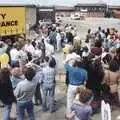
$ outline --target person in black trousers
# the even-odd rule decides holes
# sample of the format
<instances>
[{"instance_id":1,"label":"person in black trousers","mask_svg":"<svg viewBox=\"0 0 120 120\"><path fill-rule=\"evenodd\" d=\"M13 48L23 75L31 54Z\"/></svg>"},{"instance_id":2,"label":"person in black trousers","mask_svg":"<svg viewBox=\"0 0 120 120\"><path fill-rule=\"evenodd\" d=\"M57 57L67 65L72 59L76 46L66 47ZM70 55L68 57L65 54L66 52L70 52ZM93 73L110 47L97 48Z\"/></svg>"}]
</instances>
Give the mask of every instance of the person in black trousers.
<instances>
[{"instance_id":1,"label":"person in black trousers","mask_svg":"<svg viewBox=\"0 0 120 120\"><path fill-rule=\"evenodd\" d=\"M10 114L12 106L12 103L15 102L15 98L13 92L12 84L10 78L10 72L8 68L4 68L0 70L0 99L2 102L4 106L3 116L3 120L10 120Z\"/></svg>"}]
</instances>

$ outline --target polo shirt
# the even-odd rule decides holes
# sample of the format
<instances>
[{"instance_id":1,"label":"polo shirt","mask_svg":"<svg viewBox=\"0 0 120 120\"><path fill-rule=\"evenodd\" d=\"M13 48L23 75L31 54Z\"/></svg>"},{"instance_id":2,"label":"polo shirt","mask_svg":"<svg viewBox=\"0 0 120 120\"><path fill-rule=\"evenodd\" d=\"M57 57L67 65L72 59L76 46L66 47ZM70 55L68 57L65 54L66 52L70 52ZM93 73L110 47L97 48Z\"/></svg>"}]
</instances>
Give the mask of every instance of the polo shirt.
<instances>
[{"instance_id":1,"label":"polo shirt","mask_svg":"<svg viewBox=\"0 0 120 120\"><path fill-rule=\"evenodd\" d=\"M78 85L76 86L82 85L86 82L88 78L87 73L87 71L85 69L76 67L73 67L68 64L65 64L65 68L67 72L68 70L69 76L69 84L74 85Z\"/></svg>"}]
</instances>

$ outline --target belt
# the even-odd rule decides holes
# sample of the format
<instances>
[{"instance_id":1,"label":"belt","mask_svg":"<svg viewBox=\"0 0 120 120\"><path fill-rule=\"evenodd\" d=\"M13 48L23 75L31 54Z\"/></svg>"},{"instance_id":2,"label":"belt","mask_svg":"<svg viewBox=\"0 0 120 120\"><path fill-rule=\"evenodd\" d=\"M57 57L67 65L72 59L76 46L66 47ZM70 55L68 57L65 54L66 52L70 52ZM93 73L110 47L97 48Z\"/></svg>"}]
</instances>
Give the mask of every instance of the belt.
<instances>
[{"instance_id":1,"label":"belt","mask_svg":"<svg viewBox=\"0 0 120 120\"><path fill-rule=\"evenodd\" d=\"M70 86L71 85L77 86L84 85L83 83L75 84L71 84L70 82Z\"/></svg>"}]
</instances>

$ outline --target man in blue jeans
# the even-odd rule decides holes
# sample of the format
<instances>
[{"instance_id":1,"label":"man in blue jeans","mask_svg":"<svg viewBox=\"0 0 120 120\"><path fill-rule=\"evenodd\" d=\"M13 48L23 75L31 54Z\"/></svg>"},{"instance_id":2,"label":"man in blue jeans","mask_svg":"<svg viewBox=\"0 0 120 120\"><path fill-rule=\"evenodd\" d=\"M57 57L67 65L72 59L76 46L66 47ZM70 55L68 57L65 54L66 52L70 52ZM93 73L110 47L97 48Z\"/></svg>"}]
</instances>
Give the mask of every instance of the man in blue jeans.
<instances>
[{"instance_id":1,"label":"man in blue jeans","mask_svg":"<svg viewBox=\"0 0 120 120\"><path fill-rule=\"evenodd\" d=\"M16 86L15 93L14 91L17 101L17 108L18 116L18 120L24 120L25 109L26 111L27 109L27 112L29 116L29 120L35 120L34 112L34 108L32 100L34 93L35 93L36 85L37 81L36 83L33 78L34 78L35 74L36 74L33 68L29 67L25 69L24 74L26 78L26 79L18 83L17 88Z\"/></svg>"},{"instance_id":2,"label":"man in blue jeans","mask_svg":"<svg viewBox=\"0 0 120 120\"><path fill-rule=\"evenodd\" d=\"M69 73L68 78L69 76L69 81L67 95L67 105L66 116L68 117L71 112L71 107L75 98L76 94L76 91L79 86L81 88L82 87L84 88L88 78L87 73L87 71L86 70L82 68L82 65L80 61L75 60L75 61L73 65L72 66L68 64L71 60L74 60L73 58L71 59L66 61L65 66L66 71Z\"/></svg>"},{"instance_id":3,"label":"man in blue jeans","mask_svg":"<svg viewBox=\"0 0 120 120\"><path fill-rule=\"evenodd\" d=\"M55 96L54 98L55 94L54 95L55 87L55 75L56 71L55 73L55 68L56 62L55 64L54 60L51 59L51 61L50 59L48 64L50 65L47 65L44 69L43 67L42 75L43 73L42 85L43 99L42 104L42 108L43 112L46 112L48 108L49 105L49 111L52 112L50 113L55 112L55 102L54 104L55 100ZM47 107L47 95L49 100L49 104Z\"/></svg>"}]
</instances>

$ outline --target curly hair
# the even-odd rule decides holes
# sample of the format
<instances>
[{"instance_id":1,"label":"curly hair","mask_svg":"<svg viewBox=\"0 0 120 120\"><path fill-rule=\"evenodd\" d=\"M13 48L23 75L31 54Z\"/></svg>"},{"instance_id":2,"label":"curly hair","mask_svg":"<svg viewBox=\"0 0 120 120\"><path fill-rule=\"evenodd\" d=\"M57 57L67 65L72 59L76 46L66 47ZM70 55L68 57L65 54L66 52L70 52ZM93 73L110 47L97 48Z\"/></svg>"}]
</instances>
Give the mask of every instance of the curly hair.
<instances>
[{"instance_id":1,"label":"curly hair","mask_svg":"<svg viewBox=\"0 0 120 120\"><path fill-rule=\"evenodd\" d=\"M77 94L79 94L79 101L83 103L87 103L91 98L93 95L92 91L88 89L81 88L77 88Z\"/></svg>"},{"instance_id":2,"label":"curly hair","mask_svg":"<svg viewBox=\"0 0 120 120\"><path fill-rule=\"evenodd\" d=\"M5 83L9 83L10 77L10 70L8 68L4 68L0 70L0 84Z\"/></svg>"},{"instance_id":3,"label":"curly hair","mask_svg":"<svg viewBox=\"0 0 120 120\"><path fill-rule=\"evenodd\" d=\"M28 81L32 81L33 78L36 74L35 70L31 67L26 67L28 68L25 68L24 74L26 78Z\"/></svg>"}]
</instances>

